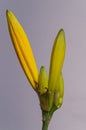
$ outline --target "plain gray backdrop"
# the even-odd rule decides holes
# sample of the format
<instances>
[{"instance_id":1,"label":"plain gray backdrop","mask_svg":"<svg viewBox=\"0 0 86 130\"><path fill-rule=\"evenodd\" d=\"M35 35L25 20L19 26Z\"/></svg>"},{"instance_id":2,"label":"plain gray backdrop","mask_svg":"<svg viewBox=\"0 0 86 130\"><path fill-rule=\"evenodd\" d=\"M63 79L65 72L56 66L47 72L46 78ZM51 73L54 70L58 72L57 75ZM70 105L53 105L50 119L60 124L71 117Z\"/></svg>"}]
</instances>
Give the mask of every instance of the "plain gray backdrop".
<instances>
[{"instance_id":1,"label":"plain gray backdrop","mask_svg":"<svg viewBox=\"0 0 86 130\"><path fill-rule=\"evenodd\" d=\"M41 65L45 66L47 70L47 74L49 71L49 67L50 57L51 51L55 37L60 28L63 28L65 32L67 46L66 51L66 55L64 64L63 69L63 73L65 84L65 88L64 101L62 107L54 113L53 117L49 126L49 130L86 130L86 1L84 0L0 0L0 130L41 130L42 123L41 122L41 114L38 97L31 87L23 71L22 70L18 60L11 42L7 26L6 15L5 16L6 9L12 10L24 28L30 40L31 44L35 57L38 68L40 69Z\"/></svg>"}]
</instances>

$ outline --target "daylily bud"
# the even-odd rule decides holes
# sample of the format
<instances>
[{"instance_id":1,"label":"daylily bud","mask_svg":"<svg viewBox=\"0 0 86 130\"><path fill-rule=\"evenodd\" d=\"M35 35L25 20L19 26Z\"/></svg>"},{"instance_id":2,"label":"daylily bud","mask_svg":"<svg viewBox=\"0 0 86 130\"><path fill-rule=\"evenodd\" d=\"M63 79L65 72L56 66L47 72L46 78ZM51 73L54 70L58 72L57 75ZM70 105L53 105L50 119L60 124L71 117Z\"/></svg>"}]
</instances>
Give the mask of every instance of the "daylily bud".
<instances>
[{"instance_id":1,"label":"daylily bud","mask_svg":"<svg viewBox=\"0 0 86 130\"><path fill-rule=\"evenodd\" d=\"M63 96L63 92L64 90L63 85L64 87L63 82L63 81L61 73L64 60L65 54L66 44L65 37L63 29L61 29L56 37L55 42L54 40L54 44L51 55L50 67L49 76L48 86L49 104L49 109L51 109L54 105L58 108L60 105L61 107Z\"/></svg>"},{"instance_id":2,"label":"daylily bud","mask_svg":"<svg viewBox=\"0 0 86 130\"><path fill-rule=\"evenodd\" d=\"M30 43L27 37L25 32L24 31L22 27L18 21L17 19L12 12L7 10L6 12L8 25L9 32L14 46L16 53L19 59L21 65L29 81L34 89L38 88L37 87L38 81L38 71L35 60L33 54L30 44Z\"/></svg>"},{"instance_id":3,"label":"daylily bud","mask_svg":"<svg viewBox=\"0 0 86 130\"><path fill-rule=\"evenodd\" d=\"M40 71L38 81L38 91L40 95L41 95L47 92L48 86L48 77L44 66L43 65L40 69Z\"/></svg>"},{"instance_id":4,"label":"daylily bud","mask_svg":"<svg viewBox=\"0 0 86 130\"><path fill-rule=\"evenodd\" d=\"M49 78L49 82L48 86L49 84L49 89L50 91L54 91L57 85L58 85L60 73L61 73L64 60L65 54L66 45L65 36L63 29L61 29L56 37L55 42L54 40L54 45L52 51L50 65Z\"/></svg>"}]
</instances>

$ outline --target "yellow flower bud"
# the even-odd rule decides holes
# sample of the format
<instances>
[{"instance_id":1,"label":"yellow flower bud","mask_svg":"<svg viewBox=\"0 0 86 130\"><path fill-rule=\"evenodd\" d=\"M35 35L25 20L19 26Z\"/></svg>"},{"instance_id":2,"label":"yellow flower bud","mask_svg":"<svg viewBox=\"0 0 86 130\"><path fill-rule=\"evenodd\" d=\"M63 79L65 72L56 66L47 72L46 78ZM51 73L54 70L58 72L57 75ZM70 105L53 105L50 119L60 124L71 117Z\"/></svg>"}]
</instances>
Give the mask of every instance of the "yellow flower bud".
<instances>
[{"instance_id":1,"label":"yellow flower bud","mask_svg":"<svg viewBox=\"0 0 86 130\"><path fill-rule=\"evenodd\" d=\"M9 32L11 37L12 41L13 44L17 55L19 59L21 65L29 81L34 89L38 88L37 87L38 81L38 71L35 60L33 54L30 44L30 43L25 32L24 31L24 30L19 22L12 12L7 10L6 12L8 25Z\"/></svg>"},{"instance_id":2,"label":"yellow flower bud","mask_svg":"<svg viewBox=\"0 0 86 130\"><path fill-rule=\"evenodd\" d=\"M51 55L50 67L49 76L49 81L48 85L49 87L48 86L49 91L54 91L57 85L58 85L60 73L61 73L64 60L66 47L65 35L63 29L61 29L56 37L55 42L54 40L54 44Z\"/></svg>"}]
</instances>

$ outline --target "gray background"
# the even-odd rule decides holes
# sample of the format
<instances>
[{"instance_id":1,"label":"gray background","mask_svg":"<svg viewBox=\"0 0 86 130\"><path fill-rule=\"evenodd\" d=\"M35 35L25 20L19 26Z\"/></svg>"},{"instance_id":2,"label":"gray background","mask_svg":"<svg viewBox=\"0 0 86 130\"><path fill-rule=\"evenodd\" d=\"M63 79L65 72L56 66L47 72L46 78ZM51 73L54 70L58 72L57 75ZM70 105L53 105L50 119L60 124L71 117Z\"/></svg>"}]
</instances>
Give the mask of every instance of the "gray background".
<instances>
[{"instance_id":1,"label":"gray background","mask_svg":"<svg viewBox=\"0 0 86 130\"><path fill-rule=\"evenodd\" d=\"M23 26L26 32L29 37L31 44L36 60L39 69L41 65L45 65L48 73L49 65L50 55L54 39L56 35L60 28L63 28L65 31L67 45L66 56L63 69L63 72L65 84L65 90L64 101L63 106L59 110L55 112L49 127L49 130L82 130L86 129L86 1L84 0L0 0L0 130L41 130L41 113L38 98L36 94L31 87L21 68L17 58L9 36L6 19L5 12L7 8L14 12L16 16L19 20Z\"/></svg>"}]
</instances>

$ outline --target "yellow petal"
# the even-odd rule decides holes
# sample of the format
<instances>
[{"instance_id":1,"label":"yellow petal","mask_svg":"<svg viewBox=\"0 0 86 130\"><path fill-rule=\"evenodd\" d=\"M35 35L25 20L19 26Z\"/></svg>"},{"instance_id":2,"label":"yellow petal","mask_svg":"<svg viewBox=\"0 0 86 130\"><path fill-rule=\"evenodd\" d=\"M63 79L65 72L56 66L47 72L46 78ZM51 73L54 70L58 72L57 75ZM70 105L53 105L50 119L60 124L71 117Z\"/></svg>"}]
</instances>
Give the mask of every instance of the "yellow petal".
<instances>
[{"instance_id":1,"label":"yellow petal","mask_svg":"<svg viewBox=\"0 0 86 130\"><path fill-rule=\"evenodd\" d=\"M29 81L33 87L35 89L36 89L38 82L38 72L35 60L33 54L30 44L30 43L27 37L25 32L24 31L22 27L18 21L17 19L12 12L7 10L6 12L8 25L9 32L14 46L15 50L20 62L25 73Z\"/></svg>"},{"instance_id":2,"label":"yellow petal","mask_svg":"<svg viewBox=\"0 0 86 130\"><path fill-rule=\"evenodd\" d=\"M54 91L56 86L57 86L59 78L62 68L64 60L65 54L66 45L65 36L63 29L61 29L56 37L55 42L54 40L54 45L52 51L50 64L49 79L49 83L48 87L49 85L49 90L52 91Z\"/></svg>"}]
</instances>

